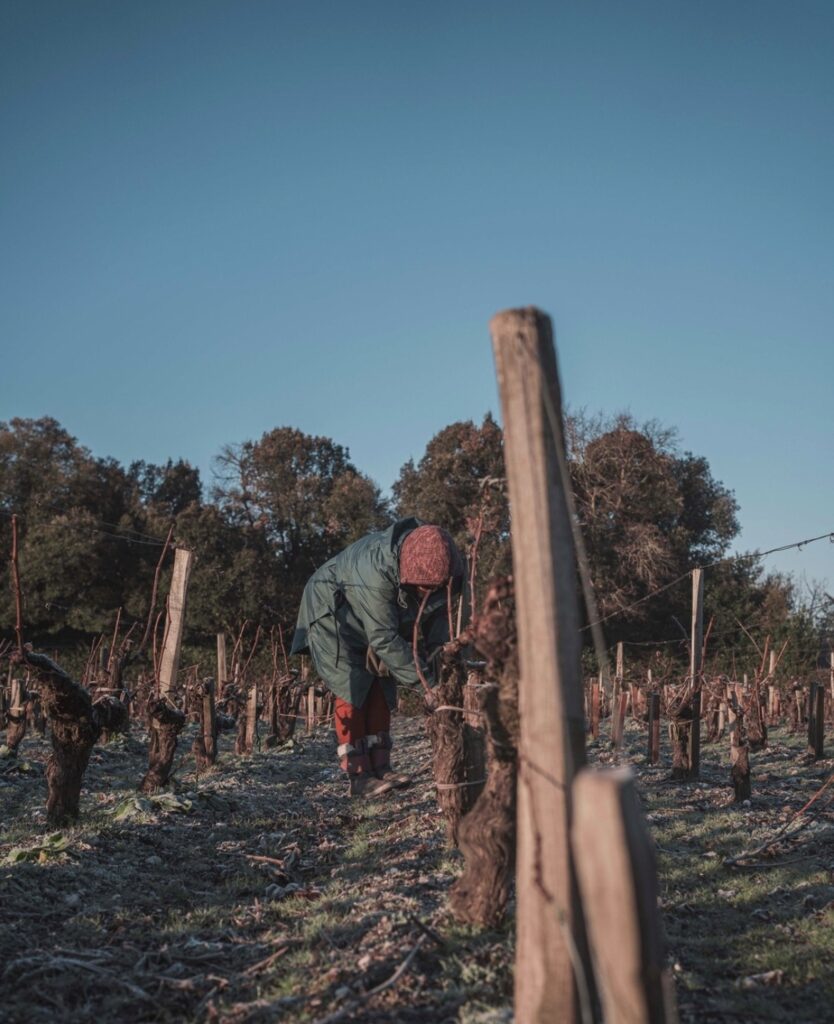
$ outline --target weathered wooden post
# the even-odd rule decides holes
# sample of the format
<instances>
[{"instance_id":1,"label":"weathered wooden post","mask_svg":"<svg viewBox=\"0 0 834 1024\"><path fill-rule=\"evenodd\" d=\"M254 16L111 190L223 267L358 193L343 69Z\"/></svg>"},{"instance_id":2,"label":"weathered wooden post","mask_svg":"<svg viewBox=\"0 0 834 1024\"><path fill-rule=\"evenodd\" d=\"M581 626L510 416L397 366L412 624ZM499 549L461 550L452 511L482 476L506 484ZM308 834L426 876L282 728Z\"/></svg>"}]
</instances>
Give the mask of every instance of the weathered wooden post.
<instances>
[{"instance_id":1,"label":"weathered wooden post","mask_svg":"<svg viewBox=\"0 0 834 1024\"><path fill-rule=\"evenodd\" d=\"M596 740L599 738L601 689L600 683L594 680L591 684L591 704L590 717L591 733L592 739Z\"/></svg>"},{"instance_id":2,"label":"weathered wooden post","mask_svg":"<svg viewBox=\"0 0 834 1024\"><path fill-rule=\"evenodd\" d=\"M167 619L159 675L159 695L166 698L175 685L179 664L182 639L184 628L187 588L193 560L193 552L178 547L175 552L175 557L171 585L167 605Z\"/></svg>"},{"instance_id":3,"label":"weathered wooden post","mask_svg":"<svg viewBox=\"0 0 834 1024\"><path fill-rule=\"evenodd\" d=\"M315 686L313 685L308 687L307 691L306 708L306 732L311 735L315 730Z\"/></svg>"},{"instance_id":4,"label":"weathered wooden post","mask_svg":"<svg viewBox=\"0 0 834 1024\"><path fill-rule=\"evenodd\" d=\"M612 724L612 744L615 750L619 750L623 745L624 726L628 701L629 700L628 693L623 690L619 693L612 711L613 726Z\"/></svg>"},{"instance_id":5,"label":"weathered wooden post","mask_svg":"<svg viewBox=\"0 0 834 1024\"><path fill-rule=\"evenodd\" d=\"M254 752L257 741L258 695L257 679L253 678L248 690L246 706L246 720L243 750L245 754L250 755Z\"/></svg>"},{"instance_id":6,"label":"weathered wooden post","mask_svg":"<svg viewBox=\"0 0 834 1024\"><path fill-rule=\"evenodd\" d=\"M703 674L703 646L704 582L702 569L694 569L692 580L692 618L690 672L693 687L692 708L692 718L689 737L689 771L691 779L698 778L700 769L700 720L701 686Z\"/></svg>"},{"instance_id":7,"label":"weathered wooden post","mask_svg":"<svg viewBox=\"0 0 834 1024\"><path fill-rule=\"evenodd\" d=\"M151 701L148 708L150 723L149 765L148 771L139 784L139 790L148 793L154 793L168 782L176 749L178 736L185 724L185 715L173 704L170 695L176 683L184 626L188 582L193 558L192 552L179 548L175 552L175 557L170 590L167 603L167 612L162 654L160 659L158 699Z\"/></svg>"},{"instance_id":8,"label":"weathered wooden post","mask_svg":"<svg viewBox=\"0 0 834 1024\"><path fill-rule=\"evenodd\" d=\"M227 668L226 640L225 633L219 631L216 635L216 652L217 666L216 689L216 696L218 700L222 700L223 696L223 690L228 679Z\"/></svg>"},{"instance_id":9,"label":"weathered wooden post","mask_svg":"<svg viewBox=\"0 0 834 1024\"><path fill-rule=\"evenodd\" d=\"M579 629L574 551L565 484L559 471L564 462L561 401L550 319L538 310L529 308L498 313L490 322L504 422L504 449L512 517L512 547L519 641L519 706L520 718L517 869L517 939L515 985L515 1011L517 1024L573 1024L579 1019L579 1000L587 1008L591 1005L592 972L569 843L571 816L570 788L575 773L585 762Z\"/></svg>"},{"instance_id":10,"label":"weathered wooden post","mask_svg":"<svg viewBox=\"0 0 834 1024\"><path fill-rule=\"evenodd\" d=\"M659 692L653 691L648 694L648 760L650 764L658 764L660 759L660 720L661 704Z\"/></svg>"},{"instance_id":11,"label":"weathered wooden post","mask_svg":"<svg viewBox=\"0 0 834 1024\"><path fill-rule=\"evenodd\" d=\"M665 962L665 943L658 908L658 888L653 845L644 822L631 772L627 769L595 771L587 768L580 771L573 786L575 803L572 843L598 978L605 1024L664 1024L676 1021L674 990Z\"/></svg>"},{"instance_id":12,"label":"weathered wooden post","mask_svg":"<svg viewBox=\"0 0 834 1024\"><path fill-rule=\"evenodd\" d=\"M810 688L808 727L808 753L816 760L824 758L825 690L824 685L812 681Z\"/></svg>"}]
</instances>

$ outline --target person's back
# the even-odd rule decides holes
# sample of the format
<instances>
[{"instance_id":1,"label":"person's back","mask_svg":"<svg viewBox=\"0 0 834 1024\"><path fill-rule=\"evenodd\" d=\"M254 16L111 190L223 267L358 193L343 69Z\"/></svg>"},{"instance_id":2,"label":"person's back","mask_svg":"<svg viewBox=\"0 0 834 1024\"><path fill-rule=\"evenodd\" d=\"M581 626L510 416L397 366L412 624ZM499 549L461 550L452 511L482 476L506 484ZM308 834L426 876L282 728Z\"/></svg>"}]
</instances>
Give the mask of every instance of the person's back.
<instances>
[{"instance_id":1,"label":"person's back","mask_svg":"<svg viewBox=\"0 0 834 1024\"><path fill-rule=\"evenodd\" d=\"M414 687L432 676L418 649L416 638L409 642L408 635L420 615L420 639L432 649L448 640L449 603L462 587L463 562L447 532L411 517L397 522L386 530L366 535L328 561L313 574L305 587L291 653L309 652L319 675L336 697L335 719L341 768L350 776L352 793L380 793L408 780L393 776L390 767L390 712L396 703L396 683Z\"/></svg>"}]
</instances>

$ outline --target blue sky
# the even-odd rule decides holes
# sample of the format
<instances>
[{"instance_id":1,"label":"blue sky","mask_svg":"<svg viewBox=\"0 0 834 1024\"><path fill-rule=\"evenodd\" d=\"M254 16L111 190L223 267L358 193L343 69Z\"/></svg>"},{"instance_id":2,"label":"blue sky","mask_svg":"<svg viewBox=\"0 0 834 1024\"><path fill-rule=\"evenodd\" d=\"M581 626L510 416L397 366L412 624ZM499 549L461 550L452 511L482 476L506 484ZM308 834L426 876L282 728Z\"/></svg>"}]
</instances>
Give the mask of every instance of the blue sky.
<instances>
[{"instance_id":1,"label":"blue sky","mask_svg":"<svg viewBox=\"0 0 834 1024\"><path fill-rule=\"evenodd\" d=\"M537 304L554 317L565 398L571 406L657 419L678 428L682 447L703 456L741 503L741 549L764 548L834 530L831 441L834 430L834 191L834 4L809 2L585 3L399 2L5 2L0 9L0 336L3 342L0 417L52 415L97 454L153 461L182 456L201 466L206 479L221 444L253 438L280 424L334 437L384 489L444 424L498 408L487 321L501 307ZM834 582L834 546L826 542L770 559L767 565Z\"/></svg>"}]
</instances>

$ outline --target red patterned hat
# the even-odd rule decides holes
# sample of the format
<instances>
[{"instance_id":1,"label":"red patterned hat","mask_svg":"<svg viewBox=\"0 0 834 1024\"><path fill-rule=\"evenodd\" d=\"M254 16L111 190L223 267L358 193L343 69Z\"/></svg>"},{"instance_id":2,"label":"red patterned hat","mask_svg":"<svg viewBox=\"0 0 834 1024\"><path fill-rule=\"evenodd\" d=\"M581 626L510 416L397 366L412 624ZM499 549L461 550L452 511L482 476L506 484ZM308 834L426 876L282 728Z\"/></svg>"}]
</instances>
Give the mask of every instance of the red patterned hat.
<instances>
[{"instance_id":1,"label":"red patterned hat","mask_svg":"<svg viewBox=\"0 0 834 1024\"><path fill-rule=\"evenodd\" d=\"M429 587L435 589L445 585L452 574L452 544L449 535L438 526L425 525L417 528L407 535L400 550L399 562L401 583Z\"/></svg>"}]
</instances>

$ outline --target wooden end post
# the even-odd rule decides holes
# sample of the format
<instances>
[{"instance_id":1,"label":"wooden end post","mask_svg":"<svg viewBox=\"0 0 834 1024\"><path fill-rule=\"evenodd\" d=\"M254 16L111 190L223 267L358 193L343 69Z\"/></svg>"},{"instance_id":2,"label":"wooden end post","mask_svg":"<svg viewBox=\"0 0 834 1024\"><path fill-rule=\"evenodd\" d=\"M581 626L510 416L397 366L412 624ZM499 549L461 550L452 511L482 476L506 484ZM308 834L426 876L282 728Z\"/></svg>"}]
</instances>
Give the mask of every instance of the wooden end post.
<instances>
[{"instance_id":1,"label":"wooden end post","mask_svg":"<svg viewBox=\"0 0 834 1024\"><path fill-rule=\"evenodd\" d=\"M561 470L565 462L560 390L550 318L533 308L500 312L490 323L504 423L504 451L512 519L512 550L518 621L520 742L519 749L515 1019L521 1024L576 1024L580 1006L591 1007L593 980L569 840L571 817L570 792L574 774L585 762L585 745L575 559L568 500Z\"/></svg>"},{"instance_id":2,"label":"wooden end post","mask_svg":"<svg viewBox=\"0 0 834 1024\"><path fill-rule=\"evenodd\" d=\"M603 1016L607 1024L671 1024L677 1019L672 982L665 965L665 940L657 907L658 891L653 847L643 817L631 773L628 769L596 770L582 769L573 783L574 818L571 837L590 941L598 974Z\"/></svg>"}]
</instances>

